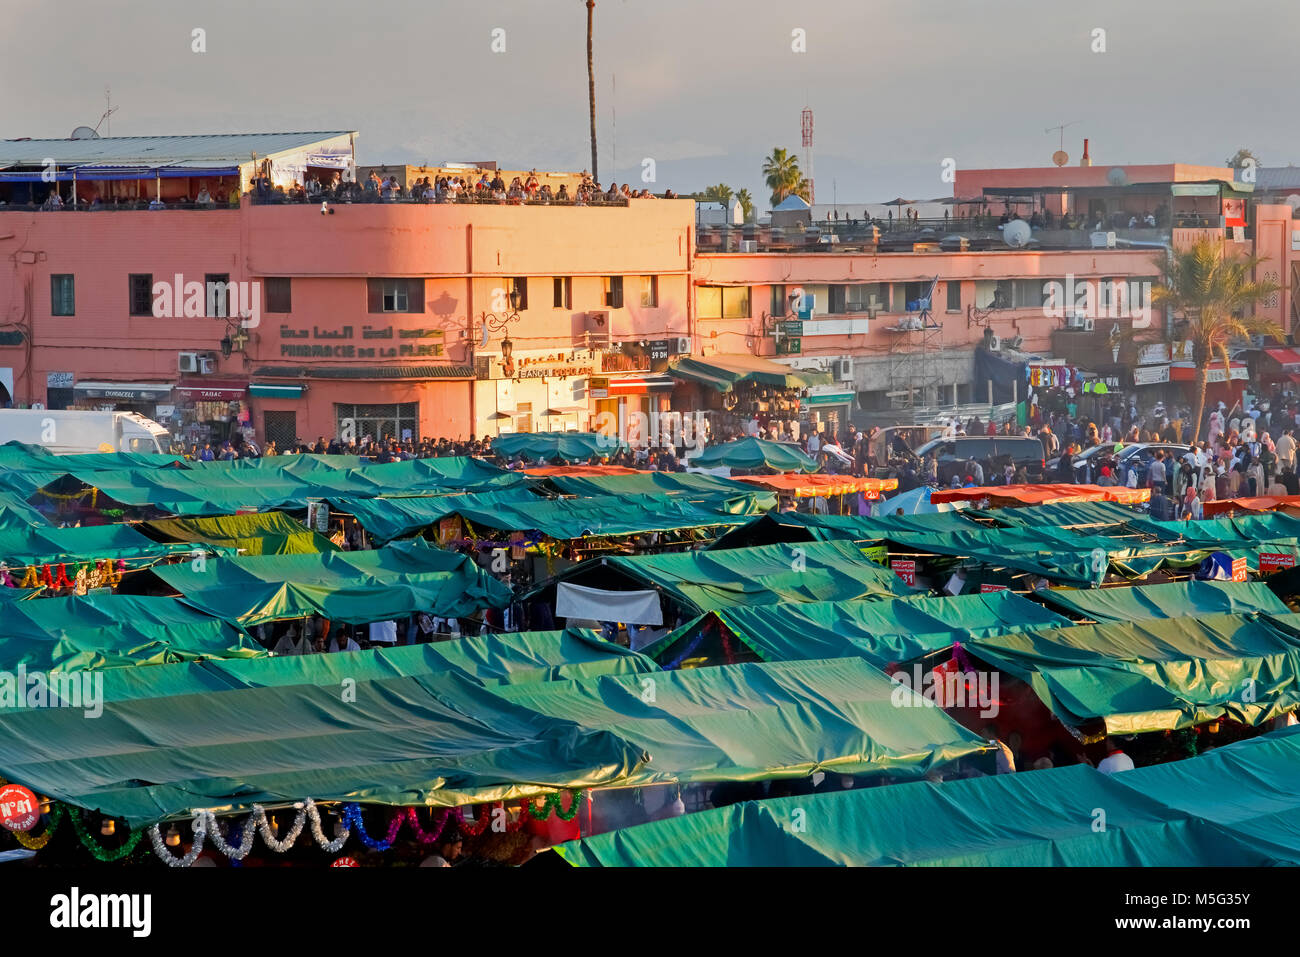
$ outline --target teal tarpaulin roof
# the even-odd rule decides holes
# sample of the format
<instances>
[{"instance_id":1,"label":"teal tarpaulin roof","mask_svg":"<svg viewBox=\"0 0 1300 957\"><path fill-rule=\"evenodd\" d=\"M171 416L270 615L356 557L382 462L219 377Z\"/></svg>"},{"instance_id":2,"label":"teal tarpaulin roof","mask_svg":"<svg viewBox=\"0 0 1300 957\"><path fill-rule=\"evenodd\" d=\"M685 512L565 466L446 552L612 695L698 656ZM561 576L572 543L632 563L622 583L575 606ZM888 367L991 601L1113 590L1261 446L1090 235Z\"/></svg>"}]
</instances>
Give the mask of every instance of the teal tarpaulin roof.
<instances>
[{"instance_id":1,"label":"teal tarpaulin roof","mask_svg":"<svg viewBox=\"0 0 1300 957\"><path fill-rule=\"evenodd\" d=\"M1130 586L1099 589L1046 589L1038 592L1036 596L1050 607L1068 613L1102 622L1119 622L1155 618L1197 617L1207 614L1242 614L1256 612L1286 615L1290 609L1262 582L1189 581L1145 586Z\"/></svg>"},{"instance_id":2,"label":"teal tarpaulin roof","mask_svg":"<svg viewBox=\"0 0 1300 957\"><path fill-rule=\"evenodd\" d=\"M812 473L819 470L820 465L794 444L763 440L748 437L709 447L689 460L693 467L706 468L726 467L747 470L767 469L779 472L793 472Z\"/></svg>"},{"instance_id":3,"label":"teal tarpaulin roof","mask_svg":"<svg viewBox=\"0 0 1300 957\"><path fill-rule=\"evenodd\" d=\"M195 546L183 543L159 543L148 538L130 526L121 524L73 528L55 528L48 525L32 525L13 512L0 511L0 561L11 566L65 562L124 558L135 565L172 554L192 551Z\"/></svg>"}]
</instances>

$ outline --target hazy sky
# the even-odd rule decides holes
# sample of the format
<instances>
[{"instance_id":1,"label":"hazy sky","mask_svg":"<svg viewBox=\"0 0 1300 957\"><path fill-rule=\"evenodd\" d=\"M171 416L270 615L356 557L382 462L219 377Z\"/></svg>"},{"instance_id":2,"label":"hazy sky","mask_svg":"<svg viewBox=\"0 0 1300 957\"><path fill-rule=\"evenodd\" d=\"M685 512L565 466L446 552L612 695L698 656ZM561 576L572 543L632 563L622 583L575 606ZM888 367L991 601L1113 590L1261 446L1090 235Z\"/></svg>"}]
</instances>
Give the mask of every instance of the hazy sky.
<instances>
[{"instance_id":1,"label":"hazy sky","mask_svg":"<svg viewBox=\"0 0 1300 957\"><path fill-rule=\"evenodd\" d=\"M760 161L776 145L800 150L800 109L810 104L816 120L814 169L818 202L860 202L951 195L939 174L945 157L965 168L1048 165L1059 138L1044 128L1069 121L1065 147L1075 164L1087 135L1095 164L1180 162L1218 164L1244 144L1268 166L1300 161L1300 136L1292 115L1300 0L1086 0L785 0L597 0L595 36L600 179L640 182L643 157L656 160L656 187L688 191L721 181L749 188L765 207ZM584 0L509 0L450 3L385 0L63 0L59 4L7 1L0 48L0 137L59 137L101 118L106 85L118 110L110 120L113 135L357 129L361 163L497 159L503 166L580 170L589 166ZM206 53L191 52L193 28L206 29ZM1094 28L1105 29L1106 53L1092 52ZM806 53L791 50L795 29L806 31ZM505 53L492 52L495 28L505 30Z\"/></svg>"}]
</instances>

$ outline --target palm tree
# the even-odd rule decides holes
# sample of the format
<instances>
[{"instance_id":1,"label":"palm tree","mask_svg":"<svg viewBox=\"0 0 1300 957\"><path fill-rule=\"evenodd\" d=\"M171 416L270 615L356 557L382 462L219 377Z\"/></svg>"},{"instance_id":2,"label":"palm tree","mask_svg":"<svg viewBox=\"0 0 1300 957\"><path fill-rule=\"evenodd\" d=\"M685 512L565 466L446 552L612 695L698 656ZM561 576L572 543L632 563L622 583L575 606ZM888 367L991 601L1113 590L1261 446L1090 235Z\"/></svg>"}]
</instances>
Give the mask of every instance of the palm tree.
<instances>
[{"instance_id":1,"label":"palm tree","mask_svg":"<svg viewBox=\"0 0 1300 957\"><path fill-rule=\"evenodd\" d=\"M704 195L705 201L719 202L725 206L729 205L730 201L734 195L732 189L724 183L720 183L706 188Z\"/></svg>"},{"instance_id":2,"label":"palm tree","mask_svg":"<svg viewBox=\"0 0 1300 957\"><path fill-rule=\"evenodd\" d=\"M1258 256L1236 256L1227 253L1222 240L1206 238L1187 248L1159 258L1160 280L1152 289L1153 302L1183 313L1188 324L1186 338L1193 343L1193 356L1197 369L1197 404L1194 419L1193 441L1199 441L1204 411L1209 365L1216 358L1222 359L1226 373L1230 374L1229 345L1233 339L1244 339L1254 335L1278 335L1281 331L1277 324L1263 317L1246 314L1256 303L1280 289L1276 283L1255 281L1251 276L1264 259Z\"/></svg>"},{"instance_id":3,"label":"palm tree","mask_svg":"<svg viewBox=\"0 0 1300 957\"><path fill-rule=\"evenodd\" d=\"M586 0L587 16L587 68L589 80L589 96L592 181L599 182L597 164L596 117L593 49L593 23L595 0Z\"/></svg>"},{"instance_id":4,"label":"palm tree","mask_svg":"<svg viewBox=\"0 0 1300 957\"><path fill-rule=\"evenodd\" d=\"M771 156L764 160L762 167L766 185L772 191L771 202L775 206L792 193L807 192L807 182L800 171L797 157L790 153L784 148L774 147Z\"/></svg>"},{"instance_id":5,"label":"palm tree","mask_svg":"<svg viewBox=\"0 0 1300 957\"><path fill-rule=\"evenodd\" d=\"M748 189L743 188L735 193L735 198L741 205L743 216L745 222L752 222L754 210L754 205L751 193Z\"/></svg>"}]
</instances>

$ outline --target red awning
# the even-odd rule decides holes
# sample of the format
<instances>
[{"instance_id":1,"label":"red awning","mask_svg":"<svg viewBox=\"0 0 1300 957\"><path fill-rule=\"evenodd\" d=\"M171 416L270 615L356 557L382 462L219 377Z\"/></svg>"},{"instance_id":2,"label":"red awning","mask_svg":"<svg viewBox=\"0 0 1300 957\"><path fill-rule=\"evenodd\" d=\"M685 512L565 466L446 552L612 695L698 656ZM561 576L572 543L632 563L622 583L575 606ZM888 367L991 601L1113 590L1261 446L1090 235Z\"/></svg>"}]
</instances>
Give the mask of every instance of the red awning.
<instances>
[{"instance_id":1,"label":"red awning","mask_svg":"<svg viewBox=\"0 0 1300 957\"><path fill-rule=\"evenodd\" d=\"M1279 347L1265 349L1264 352L1273 360L1283 367L1284 371L1295 372L1300 372L1300 350Z\"/></svg>"},{"instance_id":2,"label":"red awning","mask_svg":"<svg viewBox=\"0 0 1300 957\"><path fill-rule=\"evenodd\" d=\"M174 394L178 398L194 401L234 401L243 399L249 390L247 381L220 379L192 379L183 379L178 383Z\"/></svg>"},{"instance_id":3,"label":"red awning","mask_svg":"<svg viewBox=\"0 0 1300 957\"><path fill-rule=\"evenodd\" d=\"M623 395L647 394L661 392L671 392L676 385L676 381L670 376L659 374L647 374L638 376L624 376L609 379L608 388L608 396Z\"/></svg>"},{"instance_id":4,"label":"red awning","mask_svg":"<svg viewBox=\"0 0 1300 957\"><path fill-rule=\"evenodd\" d=\"M931 494L931 502L937 504L964 501L979 501L987 499L992 507L1072 502L1109 501L1124 504L1133 504L1149 501L1151 489L1135 489L1123 487L1103 487L1092 485L1055 484L1015 485L934 490Z\"/></svg>"},{"instance_id":5,"label":"red awning","mask_svg":"<svg viewBox=\"0 0 1300 957\"><path fill-rule=\"evenodd\" d=\"M1210 363L1208 370L1208 383L1212 385L1216 383L1222 383L1228 380L1248 380L1248 371L1245 362L1231 361L1229 373L1226 377L1221 360ZM1197 377L1197 368L1193 365L1187 365L1175 363L1170 366L1170 381L1177 382L1195 382Z\"/></svg>"}]
</instances>

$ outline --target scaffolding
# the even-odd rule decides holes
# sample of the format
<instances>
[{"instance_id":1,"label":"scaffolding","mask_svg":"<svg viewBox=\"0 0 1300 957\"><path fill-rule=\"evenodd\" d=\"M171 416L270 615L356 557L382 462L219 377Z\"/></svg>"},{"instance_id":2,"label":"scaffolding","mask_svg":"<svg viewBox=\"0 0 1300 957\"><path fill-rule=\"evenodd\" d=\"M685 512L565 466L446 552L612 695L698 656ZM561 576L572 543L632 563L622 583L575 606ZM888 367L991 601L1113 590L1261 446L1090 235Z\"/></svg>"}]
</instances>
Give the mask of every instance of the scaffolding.
<instances>
[{"instance_id":1,"label":"scaffolding","mask_svg":"<svg viewBox=\"0 0 1300 957\"><path fill-rule=\"evenodd\" d=\"M937 276L930 281L928 290L922 298L905 303L907 312L896 325L882 327L890 335L889 360L890 389L888 393L893 409L910 411L940 403L943 399L939 394L942 379L938 367L942 349L942 326L932 316L932 301L937 285Z\"/></svg>"}]
</instances>

